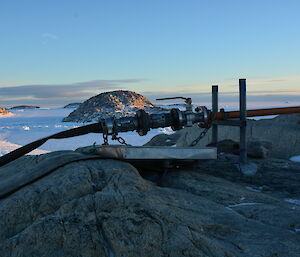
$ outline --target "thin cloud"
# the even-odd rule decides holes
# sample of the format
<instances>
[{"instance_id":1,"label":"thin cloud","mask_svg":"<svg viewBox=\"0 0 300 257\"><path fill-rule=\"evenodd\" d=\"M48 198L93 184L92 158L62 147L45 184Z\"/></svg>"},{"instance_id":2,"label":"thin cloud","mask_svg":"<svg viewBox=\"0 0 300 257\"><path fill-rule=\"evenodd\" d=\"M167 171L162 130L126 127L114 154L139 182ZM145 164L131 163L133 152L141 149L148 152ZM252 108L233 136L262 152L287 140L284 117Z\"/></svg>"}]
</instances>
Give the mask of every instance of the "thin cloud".
<instances>
[{"instance_id":1,"label":"thin cloud","mask_svg":"<svg viewBox=\"0 0 300 257\"><path fill-rule=\"evenodd\" d=\"M43 33L41 36L44 38L51 39L55 40L58 39L58 36L52 33Z\"/></svg>"},{"instance_id":2,"label":"thin cloud","mask_svg":"<svg viewBox=\"0 0 300 257\"><path fill-rule=\"evenodd\" d=\"M201 92L197 92L186 90L177 90L175 91L149 91L141 92L145 95L164 95L165 97L170 96L168 97L175 96L198 95L201 95L206 97L209 96L211 97L212 92L205 91ZM271 90L248 90L246 95L263 95L267 94L272 95L280 95L284 94L288 95L292 95L297 94L295 95L300 95L300 91L292 90L275 90L277 91ZM225 95L234 96L239 94L239 92L238 91L222 92L220 90L219 95Z\"/></svg>"},{"instance_id":3,"label":"thin cloud","mask_svg":"<svg viewBox=\"0 0 300 257\"><path fill-rule=\"evenodd\" d=\"M247 100L249 104L261 102L259 103L265 103L265 106L267 106L271 103L285 104L288 102L294 104L294 105L299 103L300 96L300 92L294 91L282 91L278 93L271 91L263 90L258 92L256 91L251 91L247 92ZM164 104L183 103L185 102L179 99L164 101L156 101L155 99L163 97L179 96L190 97L192 98L194 104L199 105L211 105L211 92L197 93L185 92L187 93L179 92L156 92L143 92L142 94L148 98L152 101L157 104ZM239 104L239 99L238 92L220 92L219 95L220 101L220 105L230 103L234 103Z\"/></svg>"},{"instance_id":4,"label":"thin cloud","mask_svg":"<svg viewBox=\"0 0 300 257\"><path fill-rule=\"evenodd\" d=\"M284 83L300 83L300 76L296 75L295 76L291 76L273 77L248 77L247 80L247 84L254 86L261 86L270 85L270 86L274 85L278 85L278 83L282 84L284 86L283 82ZM225 86L236 87L236 83L225 83ZM231 80L237 81L236 77L235 79L233 79Z\"/></svg>"},{"instance_id":5,"label":"thin cloud","mask_svg":"<svg viewBox=\"0 0 300 257\"><path fill-rule=\"evenodd\" d=\"M26 85L16 86L0 87L0 100L16 99L16 98L20 99L24 98L25 99L31 98L32 99L55 99L66 98L70 99L77 98L84 98L89 97L93 95L98 94L105 90L114 90L124 88L124 84L138 83L143 80L137 79L125 79L121 80L96 80L84 82L80 82L71 84L51 85L46 84L36 85Z\"/></svg>"},{"instance_id":6,"label":"thin cloud","mask_svg":"<svg viewBox=\"0 0 300 257\"><path fill-rule=\"evenodd\" d=\"M258 91L262 88L270 89L270 92L282 92L282 89L285 89L289 88L292 94L292 91L299 93L300 91L299 87L300 83L300 78L299 74L294 76L270 77L246 77L247 83L248 92L252 91ZM181 92L186 93L194 93L201 92L205 93L207 92L211 92L211 85L219 85L219 91L223 93L226 92L230 93L232 91L237 89L238 93L238 82L239 84L238 78L226 78L220 81L216 81L210 84L206 83L202 83L191 85L180 85ZM180 92L177 89L176 92Z\"/></svg>"}]
</instances>

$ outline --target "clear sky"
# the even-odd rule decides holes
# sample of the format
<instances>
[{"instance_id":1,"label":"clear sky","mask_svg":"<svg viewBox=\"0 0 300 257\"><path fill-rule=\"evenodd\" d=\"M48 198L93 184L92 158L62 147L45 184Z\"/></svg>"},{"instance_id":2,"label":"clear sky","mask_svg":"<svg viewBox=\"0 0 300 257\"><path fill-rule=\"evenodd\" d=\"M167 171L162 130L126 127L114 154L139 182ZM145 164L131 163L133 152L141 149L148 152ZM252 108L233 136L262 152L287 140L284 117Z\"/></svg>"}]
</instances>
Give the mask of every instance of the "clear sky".
<instances>
[{"instance_id":1,"label":"clear sky","mask_svg":"<svg viewBox=\"0 0 300 257\"><path fill-rule=\"evenodd\" d=\"M196 102L208 102L211 84L219 84L221 92L225 92L224 102L234 101L232 92L237 91L238 78L246 78L249 92L249 102L267 105L300 104L300 0L147 0L0 0L0 106L27 103L52 105L84 100L89 97L107 90L128 89L144 94L152 99L162 95L193 95Z\"/></svg>"}]
</instances>

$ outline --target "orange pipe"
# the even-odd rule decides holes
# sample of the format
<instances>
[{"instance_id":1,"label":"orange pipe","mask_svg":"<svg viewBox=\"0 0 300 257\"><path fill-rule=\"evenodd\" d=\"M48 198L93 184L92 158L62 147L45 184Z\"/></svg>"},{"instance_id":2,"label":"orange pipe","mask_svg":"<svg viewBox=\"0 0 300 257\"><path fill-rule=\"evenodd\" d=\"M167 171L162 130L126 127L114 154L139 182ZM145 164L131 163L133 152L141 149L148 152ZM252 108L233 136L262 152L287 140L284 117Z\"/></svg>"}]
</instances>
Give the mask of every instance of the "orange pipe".
<instances>
[{"instance_id":1,"label":"orange pipe","mask_svg":"<svg viewBox=\"0 0 300 257\"><path fill-rule=\"evenodd\" d=\"M247 117L264 116L274 115L285 114L289 114L300 113L300 106L295 106L297 107L287 107L277 108L259 109L247 110ZM215 118L217 120L224 120L224 113L226 118L227 119L231 119L240 118L240 112L238 111L231 111L223 113L221 112L217 112Z\"/></svg>"}]
</instances>

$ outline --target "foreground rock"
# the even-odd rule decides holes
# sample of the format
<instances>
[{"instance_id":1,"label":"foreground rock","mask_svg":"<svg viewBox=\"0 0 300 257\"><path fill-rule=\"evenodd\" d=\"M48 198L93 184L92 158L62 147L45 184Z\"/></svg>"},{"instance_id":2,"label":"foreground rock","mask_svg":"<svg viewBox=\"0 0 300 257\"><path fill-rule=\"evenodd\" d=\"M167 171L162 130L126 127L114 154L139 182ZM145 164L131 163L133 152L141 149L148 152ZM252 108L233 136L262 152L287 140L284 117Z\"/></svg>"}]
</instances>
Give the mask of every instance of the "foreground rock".
<instances>
[{"instance_id":1,"label":"foreground rock","mask_svg":"<svg viewBox=\"0 0 300 257\"><path fill-rule=\"evenodd\" d=\"M167 175L159 187L148 179L157 175L148 164L148 171L138 170L128 163L115 160L88 160L71 163L57 169L50 174L0 200L0 252L2 257L69 256L89 257L94 256L145 256L149 257L170 256L213 256L218 257L227 256L271 257L300 256L300 208L299 204L300 194L300 164L282 160L255 160L260 169L255 176L250 178L241 176L235 166L236 157L231 155L222 155L218 161L208 161L200 163L198 168L187 167L175 170ZM68 156L72 152L65 151L36 156L28 156L0 169L0 181L6 178L55 156Z\"/></svg>"},{"instance_id":2,"label":"foreground rock","mask_svg":"<svg viewBox=\"0 0 300 257\"><path fill-rule=\"evenodd\" d=\"M143 109L149 113L158 112L162 111L162 109L154 106L148 99L141 95L137 93L131 91L127 91L117 90L119 91L106 92L93 97L89 99L84 102L75 110L68 115L63 121L68 122L86 122L97 121L101 118L105 118L113 116L118 117L129 116L133 116L138 109Z\"/></svg>"},{"instance_id":3,"label":"foreground rock","mask_svg":"<svg viewBox=\"0 0 300 257\"><path fill-rule=\"evenodd\" d=\"M291 115L280 115L276 118L263 120L248 120L247 129L247 136L249 143L249 150L250 156L262 158L268 156L276 158L282 158L289 159L291 156L300 155L300 114L293 114ZM178 146L189 146L192 142L195 139L199 136L202 130L197 126L186 128L179 131L172 135L164 136L166 135L159 135L153 138L147 145L168 145L170 141L171 141ZM232 140L235 142L239 142L239 127L219 126L219 140ZM197 145L199 147L205 146L211 143L212 137L210 128L207 134Z\"/></svg>"}]
</instances>

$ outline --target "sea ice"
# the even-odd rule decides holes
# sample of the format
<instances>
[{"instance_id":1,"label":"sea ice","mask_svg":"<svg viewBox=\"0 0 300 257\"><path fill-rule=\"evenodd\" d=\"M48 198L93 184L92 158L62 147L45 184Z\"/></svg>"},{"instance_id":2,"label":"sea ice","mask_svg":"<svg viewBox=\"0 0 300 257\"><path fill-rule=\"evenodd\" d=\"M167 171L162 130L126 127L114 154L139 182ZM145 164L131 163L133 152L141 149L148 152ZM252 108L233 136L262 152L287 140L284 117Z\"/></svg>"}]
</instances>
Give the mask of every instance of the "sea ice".
<instances>
[{"instance_id":1,"label":"sea ice","mask_svg":"<svg viewBox=\"0 0 300 257\"><path fill-rule=\"evenodd\" d=\"M80 123L62 122L62 119L68 115L73 109L55 108L51 109L29 109L22 112L14 111L14 116L1 119L0 134L0 153L3 155L17 148L36 140L59 132L65 130L88 124ZM43 145L39 149L29 154L41 154L49 151L64 150L74 150L79 147L91 145L95 142L102 145L103 141L102 134L91 133L86 135L71 138L56 140L50 140ZM128 144L139 146L145 144L153 137L158 134L169 134L174 133L171 128L161 128L159 129L154 129L148 132L147 136L140 136L135 132L119 133L119 136L123 137ZM109 144L116 144L116 141L109 140Z\"/></svg>"}]
</instances>

